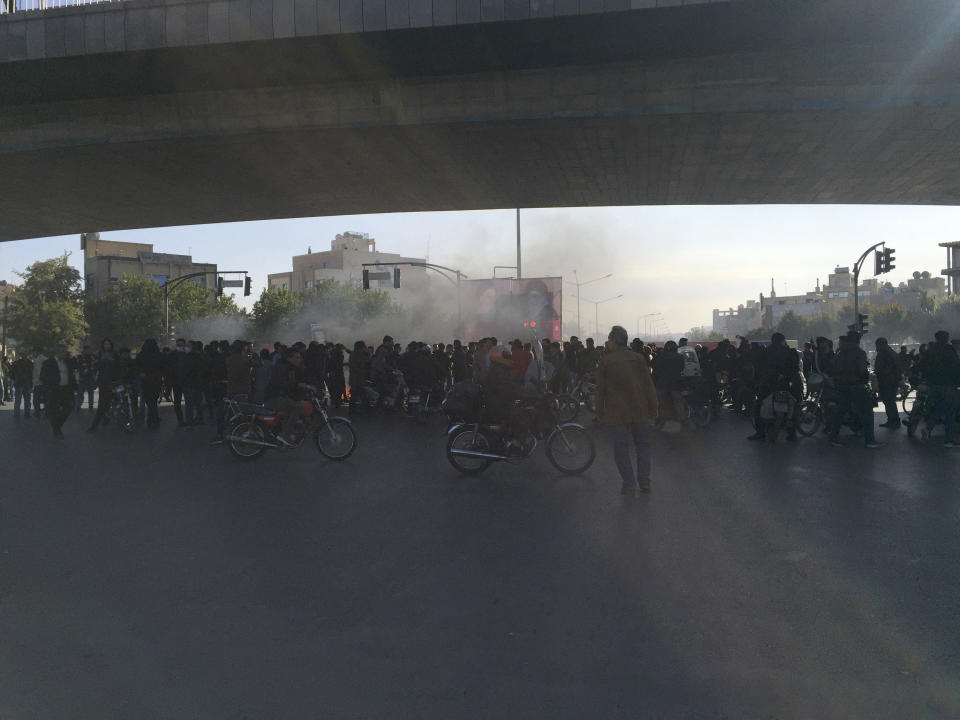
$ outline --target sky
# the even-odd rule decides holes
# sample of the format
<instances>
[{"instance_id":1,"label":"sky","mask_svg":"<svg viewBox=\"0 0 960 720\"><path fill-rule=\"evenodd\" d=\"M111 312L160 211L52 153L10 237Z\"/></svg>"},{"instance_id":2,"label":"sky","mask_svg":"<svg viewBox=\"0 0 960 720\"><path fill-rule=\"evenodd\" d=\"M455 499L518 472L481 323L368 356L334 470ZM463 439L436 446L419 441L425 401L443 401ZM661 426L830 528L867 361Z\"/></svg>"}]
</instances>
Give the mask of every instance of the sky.
<instances>
[{"instance_id":1,"label":"sky","mask_svg":"<svg viewBox=\"0 0 960 720\"><path fill-rule=\"evenodd\" d=\"M866 248L881 240L896 249L896 269L885 278L897 284L919 269L938 275L945 266L947 252L937 243L960 239L960 207L918 206L667 206L535 209L520 210L523 276L563 276L565 332L577 333L576 276L581 280L581 335L594 332L595 308L591 301L605 301L599 307L599 324L604 331L614 324L624 325L632 335L653 335L653 329L679 336L695 326L710 325L713 308L727 309L769 292L772 277L777 294L798 294L812 289L838 266L851 266ZM328 250L335 234L346 231L370 233L381 251L400 253L460 269L470 277L491 277L494 265L514 265L516 258L516 214L512 210L412 213L328 217L102 232L102 239L152 243L156 252L191 254L196 262L216 262L221 269L250 270L254 292L248 299L238 290L237 302L249 309L266 284L268 273L289 271L292 255ZM17 282L15 272L35 261L71 252L70 262L83 272L78 235L0 243L0 281ZM862 277L872 277L873 265L869 260Z\"/></svg>"}]
</instances>

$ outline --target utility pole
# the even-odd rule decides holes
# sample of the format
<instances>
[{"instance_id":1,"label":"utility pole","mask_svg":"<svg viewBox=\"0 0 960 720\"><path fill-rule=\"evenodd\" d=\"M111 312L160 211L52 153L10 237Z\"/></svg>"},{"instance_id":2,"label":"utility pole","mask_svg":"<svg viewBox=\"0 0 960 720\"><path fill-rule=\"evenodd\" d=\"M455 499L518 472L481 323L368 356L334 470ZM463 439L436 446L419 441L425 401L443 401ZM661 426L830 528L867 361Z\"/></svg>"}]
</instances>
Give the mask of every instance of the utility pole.
<instances>
[{"instance_id":1,"label":"utility pole","mask_svg":"<svg viewBox=\"0 0 960 720\"><path fill-rule=\"evenodd\" d=\"M854 297L854 324L859 328L859 275L864 261L875 249L885 244L884 241L873 245L862 254L855 264L854 269L853 285Z\"/></svg>"},{"instance_id":2,"label":"utility pole","mask_svg":"<svg viewBox=\"0 0 960 720\"><path fill-rule=\"evenodd\" d=\"M608 273L607 275L587 281L580 282L578 278L578 274L576 269L574 269L575 282L573 283L577 289L577 334L582 336L581 317L580 313L581 309L580 287L588 284L612 277L612 273Z\"/></svg>"},{"instance_id":3,"label":"utility pole","mask_svg":"<svg viewBox=\"0 0 960 720\"><path fill-rule=\"evenodd\" d=\"M516 208L516 233L517 255L516 265L517 273L517 280L522 279L521 264L521 240L520 217L520 209Z\"/></svg>"}]
</instances>

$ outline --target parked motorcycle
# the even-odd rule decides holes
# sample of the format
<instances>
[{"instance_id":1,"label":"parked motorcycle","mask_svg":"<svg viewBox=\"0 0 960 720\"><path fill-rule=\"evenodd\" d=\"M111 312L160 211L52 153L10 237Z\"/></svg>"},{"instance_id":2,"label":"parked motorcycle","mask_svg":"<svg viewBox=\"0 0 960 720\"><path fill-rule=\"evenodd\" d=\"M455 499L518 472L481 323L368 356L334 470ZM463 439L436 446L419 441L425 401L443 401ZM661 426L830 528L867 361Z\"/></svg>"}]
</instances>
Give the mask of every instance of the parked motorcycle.
<instances>
[{"instance_id":1,"label":"parked motorcycle","mask_svg":"<svg viewBox=\"0 0 960 720\"><path fill-rule=\"evenodd\" d=\"M357 435L350 420L338 416L331 417L318 397L311 394L301 403L302 411L301 418L293 425L293 443L289 446L280 441L279 436L286 413L273 411L263 406L239 402L229 399L225 400L229 419L225 439L230 452L239 459L247 461L257 459L269 449L287 450L299 448L307 437L311 435L319 452L328 459L338 461L346 460L357 448Z\"/></svg>"}]
</instances>

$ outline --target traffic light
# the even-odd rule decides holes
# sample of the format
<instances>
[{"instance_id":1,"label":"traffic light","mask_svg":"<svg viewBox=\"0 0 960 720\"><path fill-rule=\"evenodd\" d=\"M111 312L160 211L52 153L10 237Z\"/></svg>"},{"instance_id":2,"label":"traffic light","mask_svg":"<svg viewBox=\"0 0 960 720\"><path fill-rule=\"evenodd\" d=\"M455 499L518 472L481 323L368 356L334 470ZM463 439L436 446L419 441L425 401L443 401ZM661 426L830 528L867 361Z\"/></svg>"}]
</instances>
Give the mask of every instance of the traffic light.
<instances>
[{"instance_id":1,"label":"traffic light","mask_svg":"<svg viewBox=\"0 0 960 720\"><path fill-rule=\"evenodd\" d=\"M252 289L252 279L249 275L245 277L244 288L244 296L250 296Z\"/></svg>"},{"instance_id":2,"label":"traffic light","mask_svg":"<svg viewBox=\"0 0 960 720\"><path fill-rule=\"evenodd\" d=\"M219 276L217 278L217 297L223 297L223 278Z\"/></svg>"},{"instance_id":3,"label":"traffic light","mask_svg":"<svg viewBox=\"0 0 960 720\"><path fill-rule=\"evenodd\" d=\"M860 313L858 316L858 332L862 335L868 333L868 315Z\"/></svg>"},{"instance_id":4,"label":"traffic light","mask_svg":"<svg viewBox=\"0 0 960 720\"><path fill-rule=\"evenodd\" d=\"M884 273L889 272L895 268L894 262L895 260L895 249L885 247L883 250L883 259L882 264Z\"/></svg>"},{"instance_id":5,"label":"traffic light","mask_svg":"<svg viewBox=\"0 0 960 720\"><path fill-rule=\"evenodd\" d=\"M370 290L369 270L363 268L362 273L362 286L364 290Z\"/></svg>"},{"instance_id":6,"label":"traffic light","mask_svg":"<svg viewBox=\"0 0 960 720\"><path fill-rule=\"evenodd\" d=\"M399 267L395 267L393 273L393 284L394 288L400 288L400 271Z\"/></svg>"},{"instance_id":7,"label":"traffic light","mask_svg":"<svg viewBox=\"0 0 960 720\"><path fill-rule=\"evenodd\" d=\"M883 274L884 270L884 256L883 252L878 250L879 251L875 251L875 268L874 275L878 275Z\"/></svg>"}]
</instances>

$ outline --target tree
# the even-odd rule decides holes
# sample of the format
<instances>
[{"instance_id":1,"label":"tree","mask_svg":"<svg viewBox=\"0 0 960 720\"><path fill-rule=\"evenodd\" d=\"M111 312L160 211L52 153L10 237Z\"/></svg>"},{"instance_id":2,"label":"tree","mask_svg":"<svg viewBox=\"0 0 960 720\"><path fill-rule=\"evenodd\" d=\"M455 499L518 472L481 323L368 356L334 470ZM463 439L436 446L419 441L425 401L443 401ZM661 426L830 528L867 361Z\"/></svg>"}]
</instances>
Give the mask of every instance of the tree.
<instances>
[{"instance_id":1,"label":"tree","mask_svg":"<svg viewBox=\"0 0 960 720\"><path fill-rule=\"evenodd\" d=\"M38 347L48 351L56 344L76 345L86 334L86 326L82 309L82 295L79 272L68 264L69 253L60 257L36 262L18 274L24 281L20 290L12 296L7 315L9 335L27 348Z\"/></svg>"},{"instance_id":2,"label":"tree","mask_svg":"<svg viewBox=\"0 0 960 720\"><path fill-rule=\"evenodd\" d=\"M151 279L143 276L124 276L119 283L110 287L98 300L87 302L86 313L92 334L98 344L101 338L109 337L116 346L138 347L147 337L162 338L164 331L163 289Z\"/></svg>"},{"instance_id":3,"label":"tree","mask_svg":"<svg viewBox=\"0 0 960 720\"><path fill-rule=\"evenodd\" d=\"M290 323L303 305L303 300L297 292L281 289L264 289L259 299L255 302L252 313L254 329L261 340L269 340L278 335L281 327Z\"/></svg>"}]
</instances>

